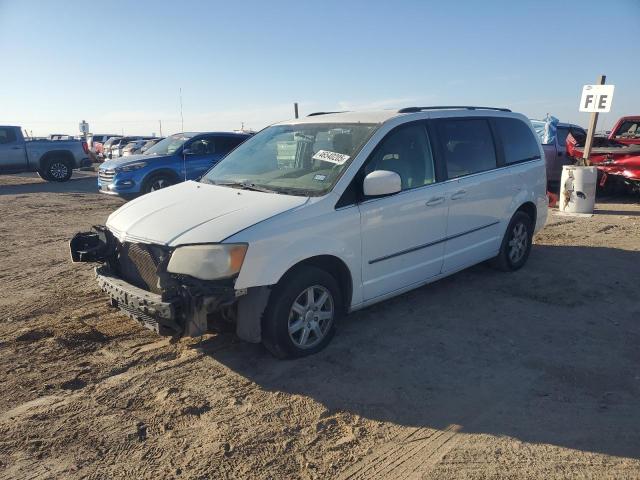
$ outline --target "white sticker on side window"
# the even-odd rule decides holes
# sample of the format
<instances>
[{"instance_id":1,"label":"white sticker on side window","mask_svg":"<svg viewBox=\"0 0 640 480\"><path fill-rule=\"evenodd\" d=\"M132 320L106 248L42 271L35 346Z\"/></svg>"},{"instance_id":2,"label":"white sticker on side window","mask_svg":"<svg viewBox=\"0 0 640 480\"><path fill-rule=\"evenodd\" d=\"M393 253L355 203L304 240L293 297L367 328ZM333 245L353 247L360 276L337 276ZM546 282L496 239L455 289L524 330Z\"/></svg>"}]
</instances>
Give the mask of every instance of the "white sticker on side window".
<instances>
[{"instance_id":1,"label":"white sticker on side window","mask_svg":"<svg viewBox=\"0 0 640 480\"><path fill-rule=\"evenodd\" d=\"M345 163L351 156L335 152L323 150L318 150L312 158L316 160L326 161L334 164L341 165Z\"/></svg>"}]
</instances>

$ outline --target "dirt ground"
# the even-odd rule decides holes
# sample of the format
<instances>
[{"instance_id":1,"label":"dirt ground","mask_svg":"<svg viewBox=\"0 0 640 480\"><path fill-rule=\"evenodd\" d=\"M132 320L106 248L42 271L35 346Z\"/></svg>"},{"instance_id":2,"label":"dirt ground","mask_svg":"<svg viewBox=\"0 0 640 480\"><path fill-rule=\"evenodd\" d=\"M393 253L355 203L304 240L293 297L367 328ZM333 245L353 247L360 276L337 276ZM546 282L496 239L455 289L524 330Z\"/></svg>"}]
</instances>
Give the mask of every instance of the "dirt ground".
<instances>
[{"instance_id":1,"label":"dirt ground","mask_svg":"<svg viewBox=\"0 0 640 480\"><path fill-rule=\"evenodd\" d=\"M28 176L0 176L0 478L425 478L640 478L640 199L618 198L600 202L592 219L551 215L547 226L537 237L528 265L518 273L504 274L481 265L347 317L331 345L318 355L295 361L276 361L261 346L242 343L229 332L173 342L155 336L110 307L93 280L91 265L71 265L66 244L74 232L102 222L123 201L97 194L93 177L55 186Z\"/></svg>"}]
</instances>

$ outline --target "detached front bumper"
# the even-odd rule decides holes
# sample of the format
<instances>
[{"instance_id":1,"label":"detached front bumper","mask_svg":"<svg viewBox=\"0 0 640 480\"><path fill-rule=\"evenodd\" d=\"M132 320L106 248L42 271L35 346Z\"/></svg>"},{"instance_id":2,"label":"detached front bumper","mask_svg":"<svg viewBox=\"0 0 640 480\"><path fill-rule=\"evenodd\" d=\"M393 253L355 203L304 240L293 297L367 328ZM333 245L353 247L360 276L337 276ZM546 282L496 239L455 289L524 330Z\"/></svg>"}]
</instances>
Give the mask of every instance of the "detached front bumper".
<instances>
[{"instance_id":1,"label":"detached front bumper","mask_svg":"<svg viewBox=\"0 0 640 480\"><path fill-rule=\"evenodd\" d=\"M152 293L130 284L114 275L106 264L95 268L96 279L101 289L110 296L112 305L120 309L131 318L137 321L147 328L161 335L174 335L182 332L183 328L179 323L179 315L181 308L179 297L168 301L162 299L161 295Z\"/></svg>"}]
</instances>

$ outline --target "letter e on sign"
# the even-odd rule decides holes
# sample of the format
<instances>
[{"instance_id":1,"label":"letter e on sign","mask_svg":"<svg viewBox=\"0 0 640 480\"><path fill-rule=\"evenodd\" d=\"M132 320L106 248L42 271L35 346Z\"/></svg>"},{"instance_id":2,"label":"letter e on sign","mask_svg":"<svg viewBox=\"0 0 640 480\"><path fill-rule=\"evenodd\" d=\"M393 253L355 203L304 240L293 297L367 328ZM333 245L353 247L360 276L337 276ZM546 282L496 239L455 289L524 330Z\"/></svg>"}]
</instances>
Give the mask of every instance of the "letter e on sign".
<instances>
[{"instance_id":1,"label":"letter e on sign","mask_svg":"<svg viewBox=\"0 0 640 480\"><path fill-rule=\"evenodd\" d=\"M590 112L605 113L609 112L611 108L615 85L584 85L579 107L579 111L584 112Z\"/></svg>"}]
</instances>

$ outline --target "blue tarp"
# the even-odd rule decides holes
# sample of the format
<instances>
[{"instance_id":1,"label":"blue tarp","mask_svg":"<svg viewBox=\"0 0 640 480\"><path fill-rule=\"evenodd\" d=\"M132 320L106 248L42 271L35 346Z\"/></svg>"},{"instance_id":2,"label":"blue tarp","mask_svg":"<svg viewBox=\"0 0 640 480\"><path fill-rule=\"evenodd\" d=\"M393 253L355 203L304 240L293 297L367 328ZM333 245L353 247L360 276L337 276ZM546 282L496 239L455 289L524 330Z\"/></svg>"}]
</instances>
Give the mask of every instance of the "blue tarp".
<instances>
[{"instance_id":1,"label":"blue tarp","mask_svg":"<svg viewBox=\"0 0 640 480\"><path fill-rule=\"evenodd\" d=\"M538 135L542 144L551 144L555 143L557 132L557 127L559 120L555 117L548 114L547 115L544 121L534 120L531 122L534 129Z\"/></svg>"}]
</instances>

